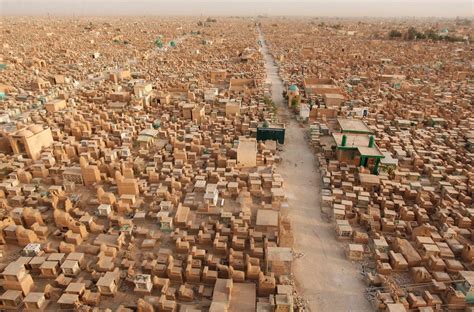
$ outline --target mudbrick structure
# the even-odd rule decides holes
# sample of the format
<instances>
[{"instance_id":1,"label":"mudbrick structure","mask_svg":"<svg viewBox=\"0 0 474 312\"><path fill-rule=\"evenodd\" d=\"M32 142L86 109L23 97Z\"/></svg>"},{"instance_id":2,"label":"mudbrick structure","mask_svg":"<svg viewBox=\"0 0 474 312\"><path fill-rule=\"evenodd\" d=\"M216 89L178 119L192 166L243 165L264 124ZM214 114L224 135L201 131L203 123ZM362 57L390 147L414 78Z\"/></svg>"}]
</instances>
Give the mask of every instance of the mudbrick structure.
<instances>
[{"instance_id":1,"label":"mudbrick structure","mask_svg":"<svg viewBox=\"0 0 474 312\"><path fill-rule=\"evenodd\" d=\"M421 25L457 40L411 40L406 25L395 22L361 22L306 19L194 18L15 18L3 18L0 60L0 216L0 310L5 311L184 311L238 312L345 311L472 311L474 303L473 228L474 135L471 27L460 21ZM391 28L398 28L409 35L390 39Z\"/></svg>"}]
</instances>

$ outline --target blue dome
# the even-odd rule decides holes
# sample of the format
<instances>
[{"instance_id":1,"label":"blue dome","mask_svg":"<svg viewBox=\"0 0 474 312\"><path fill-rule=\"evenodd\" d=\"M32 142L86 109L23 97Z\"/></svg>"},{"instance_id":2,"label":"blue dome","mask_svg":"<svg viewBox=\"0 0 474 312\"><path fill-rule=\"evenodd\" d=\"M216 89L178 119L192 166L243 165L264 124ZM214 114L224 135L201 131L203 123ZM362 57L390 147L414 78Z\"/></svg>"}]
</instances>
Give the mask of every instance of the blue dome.
<instances>
[{"instance_id":1,"label":"blue dome","mask_svg":"<svg viewBox=\"0 0 474 312\"><path fill-rule=\"evenodd\" d=\"M298 87L295 85L291 85L289 88L290 91L299 91Z\"/></svg>"}]
</instances>

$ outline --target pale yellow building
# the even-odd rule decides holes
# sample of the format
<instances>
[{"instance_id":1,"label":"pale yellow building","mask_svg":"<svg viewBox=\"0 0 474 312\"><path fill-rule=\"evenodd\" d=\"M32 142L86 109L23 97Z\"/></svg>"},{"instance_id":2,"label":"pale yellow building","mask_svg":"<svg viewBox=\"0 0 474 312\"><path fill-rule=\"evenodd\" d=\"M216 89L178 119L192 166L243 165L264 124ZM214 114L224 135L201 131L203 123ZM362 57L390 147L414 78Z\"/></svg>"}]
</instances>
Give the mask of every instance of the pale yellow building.
<instances>
[{"instance_id":1,"label":"pale yellow building","mask_svg":"<svg viewBox=\"0 0 474 312\"><path fill-rule=\"evenodd\" d=\"M55 99L46 103L44 106L46 110L46 111L50 112L50 113L59 111L66 108L67 105L66 100L62 99Z\"/></svg>"},{"instance_id":2,"label":"pale yellow building","mask_svg":"<svg viewBox=\"0 0 474 312\"><path fill-rule=\"evenodd\" d=\"M53 144L53 138L51 130L49 127L41 125L33 125L16 131L8 135L9 141L14 154L20 154L32 159L35 160L39 159L41 154L42 149L49 147Z\"/></svg>"},{"instance_id":3,"label":"pale yellow building","mask_svg":"<svg viewBox=\"0 0 474 312\"><path fill-rule=\"evenodd\" d=\"M240 167L255 167L257 158L257 142L255 138L251 138L239 137L239 144L237 148L237 165Z\"/></svg>"}]
</instances>

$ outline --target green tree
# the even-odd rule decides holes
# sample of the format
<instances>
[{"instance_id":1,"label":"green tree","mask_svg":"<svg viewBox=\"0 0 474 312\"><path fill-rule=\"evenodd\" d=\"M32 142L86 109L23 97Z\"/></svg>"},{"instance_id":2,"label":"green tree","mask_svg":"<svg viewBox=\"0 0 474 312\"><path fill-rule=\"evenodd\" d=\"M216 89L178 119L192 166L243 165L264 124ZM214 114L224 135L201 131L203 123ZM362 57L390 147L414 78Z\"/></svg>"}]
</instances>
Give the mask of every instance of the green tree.
<instances>
[{"instance_id":1,"label":"green tree","mask_svg":"<svg viewBox=\"0 0 474 312\"><path fill-rule=\"evenodd\" d=\"M291 104L292 108L296 108L298 104L298 100L295 98L294 97L291 101Z\"/></svg>"},{"instance_id":2,"label":"green tree","mask_svg":"<svg viewBox=\"0 0 474 312\"><path fill-rule=\"evenodd\" d=\"M421 32L417 32L416 34L416 38L419 39L426 39L426 35L425 34Z\"/></svg>"},{"instance_id":3,"label":"green tree","mask_svg":"<svg viewBox=\"0 0 474 312\"><path fill-rule=\"evenodd\" d=\"M432 29L427 29L429 30L425 31L425 34L427 38L432 40L435 41L440 40L440 36Z\"/></svg>"},{"instance_id":4,"label":"green tree","mask_svg":"<svg viewBox=\"0 0 474 312\"><path fill-rule=\"evenodd\" d=\"M400 31L393 29L389 32L389 38L392 39L396 38L400 38L402 37L402 33Z\"/></svg>"},{"instance_id":5,"label":"green tree","mask_svg":"<svg viewBox=\"0 0 474 312\"><path fill-rule=\"evenodd\" d=\"M272 105L272 100L268 97L264 97L264 100L263 98L264 103L267 107Z\"/></svg>"},{"instance_id":6,"label":"green tree","mask_svg":"<svg viewBox=\"0 0 474 312\"><path fill-rule=\"evenodd\" d=\"M410 27L407 32L406 35L406 40L413 40L417 38L418 31L414 27Z\"/></svg>"}]
</instances>

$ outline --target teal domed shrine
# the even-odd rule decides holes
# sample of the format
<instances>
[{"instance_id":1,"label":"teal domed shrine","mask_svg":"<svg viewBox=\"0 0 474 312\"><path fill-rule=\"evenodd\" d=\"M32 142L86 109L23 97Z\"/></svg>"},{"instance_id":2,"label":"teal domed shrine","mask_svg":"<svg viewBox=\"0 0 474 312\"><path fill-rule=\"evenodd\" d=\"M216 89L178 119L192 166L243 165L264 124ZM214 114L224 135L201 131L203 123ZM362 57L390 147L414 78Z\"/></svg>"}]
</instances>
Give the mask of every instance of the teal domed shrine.
<instances>
[{"instance_id":1,"label":"teal domed shrine","mask_svg":"<svg viewBox=\"0 0 474 312\"><path fill-rule=\"evenodd\" d=\"M295 85L290 85L287 92L288 100L288 107L291 107L293 104L294 102L294 105L299 106L301 101L300 95L299 92L299 88Z\"/></svg>"},{"instance_id":2,"label":"teal domed shrine","mask_svg":"<svg viewBox=\"0 0 474 312\"><path fill-rule=\"evenodd\" d=\"M296 85L292 85L289 87L289 91L294 91L292 92L299 91L299 89Z\"/></svg>"}]
</instances>

